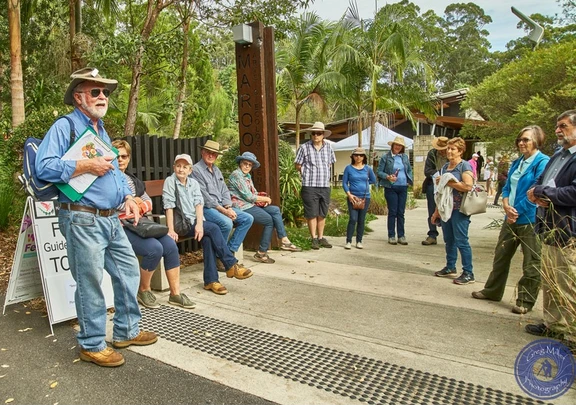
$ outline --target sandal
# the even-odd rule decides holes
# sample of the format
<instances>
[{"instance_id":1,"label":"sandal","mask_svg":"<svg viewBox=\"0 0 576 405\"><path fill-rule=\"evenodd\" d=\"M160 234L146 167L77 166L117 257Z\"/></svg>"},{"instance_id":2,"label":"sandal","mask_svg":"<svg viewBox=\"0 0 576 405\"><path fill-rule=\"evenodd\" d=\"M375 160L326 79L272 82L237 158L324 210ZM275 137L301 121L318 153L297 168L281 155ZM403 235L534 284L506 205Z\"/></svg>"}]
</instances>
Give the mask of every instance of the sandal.
<instances>
[{"instance_id":1,"label":"sandal","mask_svg":"<svg viewBox=\"0 0 576 405\"><path fill-rule=\"evenodd\" d=\"M269 257L267 253L261 254L258 253L258 252L254 255L254 259L259 262L269 264L271 264L275 263L275 260Z\"/></svg>"},{"instance_id":2,"label":"sandal","mask_svg":"<svg viewBox=\"0 0 576 405\"><path fill-rule=\"evenodd\" d=\"M290 242L286 243L282 243L280 249L285 251L300 252L302 251L302 248L297 247L297 246Z\"/></svg>"},{"instance_id":3,"label":"sandal","mask_svg":"<svg viewBox=\"0 0 576 405\"><path fill-rule=\"evenodd\" d=\"M206 290L210 290L216 294L220 295L224 295L228 293L228 290L223 285L218 282L213 282L203 287Z\"/></svg>"}]
</instances>

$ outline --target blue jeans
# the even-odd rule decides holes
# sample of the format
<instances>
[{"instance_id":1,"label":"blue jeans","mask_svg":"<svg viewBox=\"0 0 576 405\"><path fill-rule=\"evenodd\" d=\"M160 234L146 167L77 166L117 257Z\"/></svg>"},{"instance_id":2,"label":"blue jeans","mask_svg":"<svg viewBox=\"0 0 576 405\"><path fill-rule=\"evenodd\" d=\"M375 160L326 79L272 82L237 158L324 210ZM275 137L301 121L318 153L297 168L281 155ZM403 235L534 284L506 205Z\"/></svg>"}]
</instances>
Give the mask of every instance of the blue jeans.
<instances>
[{"instance_id":1,"label":"blue jeans","mask_svg":"<svg viewBox=\"0 0 576 405\"><path fill-rule=\"evenodd\" d=\"M104 268L110 276L113 288L115 311L113 321L113 341L129 340L137 336L140 332L138 323L141 318L141 313L136 299L140 278L138 261L117 216L103 217L88 213L60 209L59 214L59 224L60 230L66 239L68 259L72 276L76 282L75 303L80 330L76 337L80 346L87 351L95 352L104 350L107 346L105 341L106 333L107 309L101 285Z\"/></svg>"},{"instance_id":2,"label":"blue jeans","mask_svg":"<svg viewBox=\"0 0 576 405\"><path fill-rule=\"evenodd\" d=\"M170 236L166 235L160 238L143 238L131 231L124 228L124 230L136 255L143 257L140 265L143 270L150 271L154 271L157 267L162 257L164 257L164 267L169 270L180 266L180 261L178 248L176 243Z\"/></svg>"},{"instance_id":3,"label":"blue jeans","mask_svg":"<svg viewBox=\"0 0 576 405\"><path fill-rule=\"evenodd\" d=\"M228 248L220 230L216 224L208 221L203 222L204 235L200 242L202 246L204 263L204 272L203 274L204 286L219 280L216 264L216 257L219 257L224 265L226 270L230 269L233 265L237 263L237 260ZM187 236L194 237L195 233L195 227L196 223L195 221L192 228Z\"/></svg>"},{"instance_id":4,"label":"blue jeans","mask_svg":"<svg viewBox=\"0 0 576 405\"><path fill-rule=\"evenodd\" d=\"M439 233L436 225L431 222L431 217L435 211L436 205L434 198L434 183L431 181L427 186L425 190L426 194L428 214L428 224L429 230L427 234L430 237L436 239L439 235Z\"/></svg>"},{"instance_id":5,"label":"blue jeans","mask_svg":"<svg viewBox=\"0 0 576 405\"><path fill-rule=\"evenodd\" d=\"M346 242L351 243L355 228L356 228L356 242L358 243L362 242L365 226L365 220L366 216L370 203L370 198L367 198L366 200L364 209L360 210L353 209L352 204L349 199L347 202L349 215L349 219L347 229Z\"/></svg>"},{"instance_id":6,"label":"blue jeans","mask_svg":"<svg viewBox=\"0 0 576 405\"><path fill-rule=\"evenodd\" d=\"M458 251L460 251L463 271L473 273L472 256L472 250L469 243L468 232L470 221L470 217L461 213L457 209L452 212L451 218L446 222L442 221L442 230L445 243L445 247L447 264L446 265L448 269L456 269L456 264Z\"/></svg>"},{"instance_id":7,"label":"blue jeans","mask_svg":"<svg viewBox=\"0 0 576 405\"><path fill-rule=\"evenodd\" d=\"M244 211L253 217L254 222L263 226L263 232L260 240L259 251L262 252L267 252L269 248L271 241L273 229L276 228L278 238L281 239L287 236L279 207L273 205L269 205L265 207L254 206Z\"/></svg>"},{"instance_id":8,"label":"blue jeans","mask_svg":"<svg viewBox=\"0 0 576 405\"><path fill-rule=\"evenodd\" d=\"M222 214L213 208L208 208L204 207L204 216L206 220L215 224L220 228L223 237L225 241L228 241L228 248L233 252L237 252L254 220L252 216L236 208L233 208L237 216L236 220L233 221L228 217ZM234 226L235 230L229 240L228 239Z\"/></svg>"},{"instance_id":9,"label":"blue jeans","mask_svg":"<svg viewBox=\"0 0 576 405\"><path fill-rule=\"evenodd\" d=\"M408 186L397 186L393 185L389 187L384 188L384 195L387 202L388 210L387 224L388 228L388 238L395 238L396 231L399 238L405 236L405 209L407 198L407 194Z\"/></svg>"}]
</instances>

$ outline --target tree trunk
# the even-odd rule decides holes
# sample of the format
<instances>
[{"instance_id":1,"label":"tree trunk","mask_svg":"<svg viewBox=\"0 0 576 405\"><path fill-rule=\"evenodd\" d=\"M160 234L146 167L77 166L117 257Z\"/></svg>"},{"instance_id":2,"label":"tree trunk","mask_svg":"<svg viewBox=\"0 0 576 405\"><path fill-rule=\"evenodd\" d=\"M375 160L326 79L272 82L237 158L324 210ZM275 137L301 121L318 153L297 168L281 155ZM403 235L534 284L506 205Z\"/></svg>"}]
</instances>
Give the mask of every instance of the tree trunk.
<instances>
[{"instance_id":1,"label":"tree trunk","mask_svg":"<svg viewBox=\"0 0 576 405\"><path fill-rule=\"evenodd\" d=\"M363 107L359 106L358 111L357 128L356 128L358 136L358 147L362 147L363 138L362 140L363 123L362 120L363 120L362 113L362 108Z\"/></svg>"},{"instance_id":2,"label":"tree trunk","mask_svg":"<svg viewBox=\"0 0 576 405\"><path fill-rule=\"evenodd\" d=\"M77 60L78 60L74 43L76 32L76 0L69 0L69 31L70 53L70 67L71 73L79 69Z\"/></svg>"},{"instance_id":3,"label":"tree trunk","mask_svg":"<svg viewBox=\"0 0 576 405\"><path fill-rule=\"evenodd\" d=\"M296 106L295 117L295 133L296 131L295 144L296 150L297 152L300 145L300 115L301 105L297 104Z\"/></svg>"},{"instance_id":4,"label":"tree trunk","mask_svg":"<svg viewBox=\"0 0 576 405\"><path fill-rule=\"evenodd\" d=\"M190 16L188 15L182 25L184 37L182 56L181 70L179 80L179 90L176 101L177 109L173 136L174 140L179 138L183 115L184 105L184 100L186 96L187 76L188 57L189 49L189 40Z\"/></svg>"},{"instance_id":5,"label":"tree trunk","mask_svg":"<svg viewBox=\"0 0 576 405\"><path fill-rule=\"evenodd\" d=\"M20 0L8 0L8 14L9 26L10 48L11 72L11 88L12 110L12 128L15 128L25 120L25 107L24 100L23 77L21 58L21 37L20 14Z\"/></svg>"},{"instance_id":6,"label":"tree trunk","mask_svg":"<svg viewBox=\"0 0 576 405\"><path fill-rule=\"evenodd\" d=\"M147 11L147 16L140 34L140 45L136 54L134 64L132 70L132 78L125 127L125 136L133 136L135 130L138 106L138 96L140 83L142 72L142 61L144 53L146 49L146 43L149 38L154 27L160 12L166 7L174 2L172 0L148 0Z\"/></svg>"}]
</instances>

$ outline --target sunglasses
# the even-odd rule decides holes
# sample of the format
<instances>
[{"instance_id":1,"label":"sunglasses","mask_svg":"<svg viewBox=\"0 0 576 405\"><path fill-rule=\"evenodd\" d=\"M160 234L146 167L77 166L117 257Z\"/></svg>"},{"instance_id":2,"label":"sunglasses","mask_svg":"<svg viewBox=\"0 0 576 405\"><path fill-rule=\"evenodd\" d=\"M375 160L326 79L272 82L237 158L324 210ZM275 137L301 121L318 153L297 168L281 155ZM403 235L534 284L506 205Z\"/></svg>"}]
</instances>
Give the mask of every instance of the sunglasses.
<instances>
[{"instance_id":1,"label":"sunglasses","mask_svg":"<svg viewBox=\"0 0 576 405\"><path fill-rule=\"evenodd\" d=\"M527 143L533 140L529 138L520 138L516 140L516 143Z\"/></svg>"},{"instance_id":2,"label":"sunglasses","mask_svg":"<svg viewBox=\"0 0 576 405\"><path fill-rule=\"evenodd\" d=\"M123 155L118 155L118 159L127 159L131 156L127 154L121 154Z\"/></svg>"},{"instance_id":3,"label":"sunglasses","mask_svg":"<svg viewBox=\"0 0 576 405\"><path fill-rule=\"evenodd\" d=\"M92 90L81 92L84 93L88 93L94 98L95 98L99 97L101 93L107 98L109 97L110 93L111 93L109 89L105 88L104 89L94 88L95 89L90 89Z\"/></svg>"},{"instance_id":4,"label":"sunglasses","mask_svg":"<svg viewBox=\"0 0 576 405\"><path fill-rule=\"evenodd\" d=\"M311 135L314 136L320 136L324 135L324 132L312 132Z\"/></svg>"}]
</instances>

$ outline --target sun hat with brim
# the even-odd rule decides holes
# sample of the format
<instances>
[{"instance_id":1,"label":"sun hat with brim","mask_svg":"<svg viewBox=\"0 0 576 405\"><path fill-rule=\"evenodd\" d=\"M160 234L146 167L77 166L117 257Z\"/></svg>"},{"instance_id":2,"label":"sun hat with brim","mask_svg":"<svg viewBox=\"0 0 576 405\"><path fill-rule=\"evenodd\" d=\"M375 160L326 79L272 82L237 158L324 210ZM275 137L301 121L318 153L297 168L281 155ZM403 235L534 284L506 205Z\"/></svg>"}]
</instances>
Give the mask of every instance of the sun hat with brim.
<instances>
[{"instance_id":1,"label":"sun hat with brim","mask_svg":"<svg viewBox=\"0 0 576 405\"><path fill-rule=\"evenodd\" d=\"M388 145L391 146L394 144L398 144L404 147L404 148L406 147L404 139L404 137L400 136L396 136L394 140L388 142Z\"/></svg>"},{"instance_id":2,"label":"sun hat with brim","mask_svg":"<svg viewBox=\"0 0 576 405\"><path fill-rule=\"evenodd\" d=\"M326 130L325 127L324 123L320 122L315 122L312 127L307 128L303 131L306 132L318 132L323 131L324 133L324 138L326 138L330 136L331 135L331 131L330 130Z\"/></svg>"},{"instance_id":3,"label":"sun hat with brim","mask_svg":"<svg viewBox=\"0 0 576 405\"><path fill-rule=\"evenodd\" d=\"M193 164L193 162L191 156L187 154L180 154L175 157L174 163L175 165L178 160L185 160L188 164L192 166Z\"/></svg>"},{"instance_id":4,"label":"sun hat with brim","mask_svg":"<svg viewBox=\"0 0 576 405\"><path fill-rule=\"evenodd\" d=\"M118 84L117 80L110 79L106 79L100 76L98 69L88 67L75 71L71 76L72 81L69 85L64 97L64 103L68 105L74 105L74 96L73 96L75 88L80 84L87 81L102 84L111 92L112 92L116 89Z\"/></svg>"},{"instance_id":5,"label":"sun hat with brim","mask_svg":"<svg viewBox=\"0 0 576 405\"><path fill-rule=\"evenodd\" d=\"M212 140L208 140L203 146L199 146L200 149L204 149L209 151L214 152L218 154L222 154L222 152L220 150L220 146L218 142Z\"/></svg>"},{"instance_id":6,"label":"sun hat with brim","mask_svg":"<svg viewBox=\"0 0 576 405\"><path fill-rule=\"evenodd\" d=\"M364 148L358 147L353 150L350 156L351 158L354 155L363 155L367 157L367 154Z\"/></svg>"},{"instance_id":7,"label":"sun hat with brim","mask_svg":"<svg viewBox=\"0 0 576 405\"><path fill-rule=\"evenodd\" d=\"M256 157L253 153L246 151L248 152L245 152L241 155L236 157L235 159L238 164L243 160L251 162L253 165L253 169L256 169L260 167L260 163L258 161Z\"/></svg>"},{"instance_id":8,"label":"sun hat with brim","mask_svg":"<svg viewBox=\"0 0 576 405\"><path fill-rule=\"evenodd\" d=\"M441 136L441 137L434 138L432 141L432 145L434 149L439 150L443 150L447 149L448 146L447 143L449 139L449 138Z\"/></svg>"}]
</instances>

